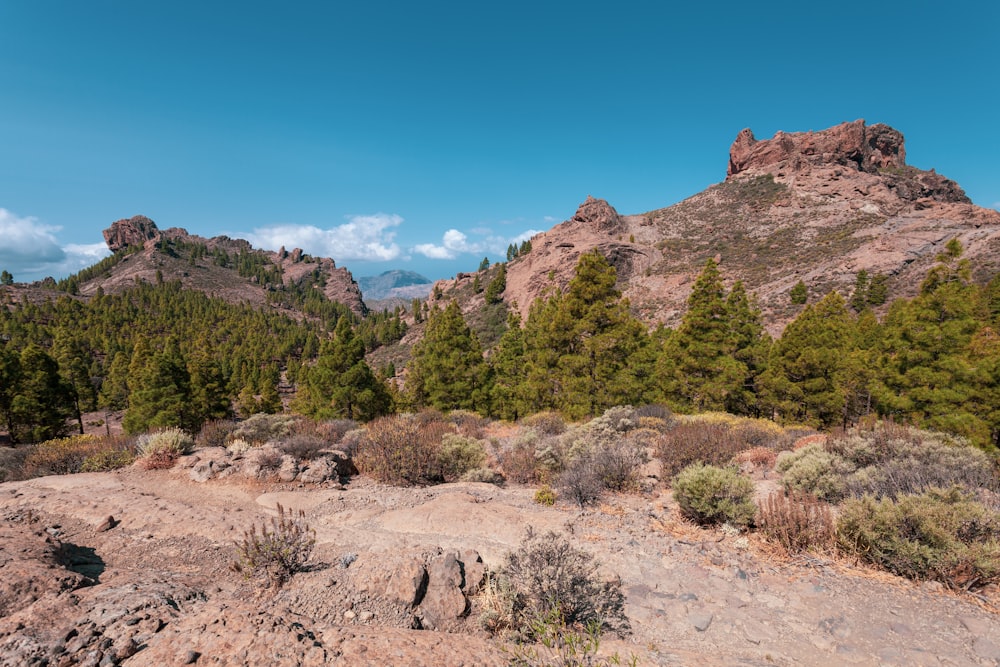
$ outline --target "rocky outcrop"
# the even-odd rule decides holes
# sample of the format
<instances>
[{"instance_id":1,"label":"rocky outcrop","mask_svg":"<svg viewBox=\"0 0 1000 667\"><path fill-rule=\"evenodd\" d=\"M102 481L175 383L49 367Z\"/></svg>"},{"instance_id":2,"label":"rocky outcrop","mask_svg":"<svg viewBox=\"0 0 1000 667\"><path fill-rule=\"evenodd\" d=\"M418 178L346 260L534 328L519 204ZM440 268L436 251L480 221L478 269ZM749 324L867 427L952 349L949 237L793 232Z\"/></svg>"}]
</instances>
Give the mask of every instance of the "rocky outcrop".
<instances>
[{"instance_id":1,"label":"rocky outcrop","mask_svg":"<svg viewBox=\"0 0 1000 667\"><path fill-rule=\"evenodd\" d=\"M154 221L142 215L138 215L131 218L117 220L107 229L103 231L104 238L110 250L116 252L130 246L139 246L144 245L146 241L154 238L158 235L159 231Z\"/></svg>"},{"instance_id":2,"label":"rocky outcrop","mask_svg":"<svg viewBox=\"0 0 1000 667\"><path fill-rule=\"evenodd\" d=\"M598 231L610 234L615 234L621 232L621 218L615 209L604 199L597 199L589 195L586 199L578 208L572 220L589 226Z\"/></svg>"},{"instance_id":3,"label":"rocky outcrop","mask_svg":"<svg viewBox=\"0 0 1000 667\"><path fill-rule=\"evenodd\" d=\"M868 173L877 173L888 168L901 168L905 166L905 147L902 133L884 124L875 124L867 128L863 119L817 132L787 133L779 132L770 140L757 140L749 128L741 130L731 147L727 178L745 172L767 172L782 164L836 164L854 167Z\"/></svg>"}]
</instances>

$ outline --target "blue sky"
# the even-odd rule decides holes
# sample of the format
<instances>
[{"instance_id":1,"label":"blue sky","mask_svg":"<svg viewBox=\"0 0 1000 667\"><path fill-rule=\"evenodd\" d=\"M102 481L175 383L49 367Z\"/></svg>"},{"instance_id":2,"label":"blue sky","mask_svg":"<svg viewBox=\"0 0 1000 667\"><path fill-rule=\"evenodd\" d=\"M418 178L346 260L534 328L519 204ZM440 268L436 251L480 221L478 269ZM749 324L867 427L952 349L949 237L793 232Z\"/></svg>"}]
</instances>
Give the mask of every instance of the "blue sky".
<instances>
[{"instance_id":1,"label":"blue sky","mask_svg":"<svg viewBox=\"0 0 1000 667\"><path fill-rule=\"evenodd\" d=\"M243 236L260 247L299 246L313 254L328 255L360 277L399 267L437 278L475 268L484 255L500 260L508 243L567 219L587 195L605 198L622 213L639 213L674 203L724 179L729 145L743 126L765 139L776 131L816 130L858 118L890 124L905 133L908 163L937 171L957 181L978 205L1000 207L1000 133L997 128L1000 3L959 0L951 2L730 3L600 2L238 2L12 1L0 3L0 265L21 281L64 276L106 254L100 231L118 218L146 214L162 228L183 227L193 234Z\"/></svg>"}]
</instances>

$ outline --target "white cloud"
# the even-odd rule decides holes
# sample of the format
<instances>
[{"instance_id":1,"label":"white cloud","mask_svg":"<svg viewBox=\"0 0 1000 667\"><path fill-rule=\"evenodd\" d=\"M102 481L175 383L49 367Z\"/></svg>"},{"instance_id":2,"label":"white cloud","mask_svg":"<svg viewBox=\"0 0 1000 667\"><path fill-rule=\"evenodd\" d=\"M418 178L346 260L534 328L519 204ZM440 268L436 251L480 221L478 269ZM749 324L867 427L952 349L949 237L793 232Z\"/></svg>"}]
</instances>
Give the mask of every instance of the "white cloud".
<instances>
[{"instance_id":1,"label":"white cloud","mask_svg":"<svg viewBox=\"0 0 1000 667\"><path fill-rule=\"evenodd\" d=\"M95 263L110 253L105 243L60 245L56 234L63 228L45 224L33 217L21 217L4 208L0 209L0 268L9 271L17 281L30 282L48 276L59 278L67 276Z\"/></svg>"},{"instance_id":2,"label":"white cloud","mask_svg":"<svg viewBox=\"0 0 1000 667\"><path fill-rule=\"evenodd\" d=\"M258 247L276 250L283 246L288 250L301 247L308 254L332 258L339 263L347 261L390 261L399 258L401 254L400 248L394 241L396 233L394 229L403 223L403 218L394 214L377 213L373 215L350 216L347 223L328 229L323 229L310 225L285 224L253 229L253 233L240 235Z\"/></svg>"},{"instance_id":3,"label":"white cloud","mask_svg":"<svg viewBox=\"0 0 1000 667\"><path fill-rule=\"evenodd\" d=\"M414 246L412 251L431 259L455 259L458 255L466 254L504 256L510 243L518 244L541 232L537 230L528 230L514 237L505 237L494 235L487 229L478 229L473 231L485 237L476 241L470 241L466 234L456 229L450 229L443 234L441 244L424 243Z\"/></svg>"}]
</instances>

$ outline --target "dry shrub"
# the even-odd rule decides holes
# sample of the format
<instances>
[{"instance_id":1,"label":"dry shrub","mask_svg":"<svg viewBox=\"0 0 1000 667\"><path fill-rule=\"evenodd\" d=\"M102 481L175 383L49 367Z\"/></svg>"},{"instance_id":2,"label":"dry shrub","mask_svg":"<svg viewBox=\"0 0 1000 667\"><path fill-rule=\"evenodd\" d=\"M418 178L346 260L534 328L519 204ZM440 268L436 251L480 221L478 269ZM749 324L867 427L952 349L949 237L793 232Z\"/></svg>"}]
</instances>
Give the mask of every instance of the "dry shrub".
<instances>
[{"instance_id":1,"label":"dry shrub","mask_svg":"<svg viewBox=\"0 0 1000 667\"><path fill-rule=\"evenodd\" d=\"M483 467L468 470L461 476L460 481L465 482L486 483L498 486L503 486L505 480L502 474L489 468Z\"/></svg>"},{"instance_id":2,"label":"dry shrub","mask_svg":"<svg viewBox=\"0 0 1000 667\"><path fill-rule=\"evenodd\" d=\"M972 495L955 486L946 491L936 489L920 494L878 500L870 496L845 501L837 525L838 542L844 550L896 574L918 580L936 580L953 589L970 590L1000 582L1000 516L974 500Z\"/></svg>"},{"instance_id":3,"label":"dry shrub","mask_svg":"<svg viewBox=\"0 0 1000 667\"><path fill-rule=\"evenodd\" d=\"M770 469L774 467L777 456L776 452L768 447L759 446L743 451L736 455L735 462L749 464L762 469Z\"/></svg>"},{"instance_id":4,"label":"dry shrub","mask_svg":"<svg viewBox=\"0 0 1000 667\"><path fill-rule=\"evenodd\" d=\"M365 435L358 443L353 461L360 472L387 483L399 485L416 485L437 483L444 480L439 460L440 443L444 433L452 432L448 424L446 429L441 429L441 422L424 420L415 415L393 415L375 419L367 425Z\"/></svg>"},{"instance_id":5,"label":"dry shrub","mask_svg":"<svg viewBox=\"0 0 1000 667\"><path fill-rule=\"evenodd\" d=\"M484 593L478 600L484 611L480 619L483 627L493 633L529 640L534 639L535 622L555 613L559 624L570 627L586 627L593 624L600 629L624 633L628 631L628 621L624 614L624 598L619 581L604 581L597 575L598 566L592 555L573 546L566 537L554 532L535 534L529 531L520 547L507 555L503 565L495 572L488 573Z\"/></svg>"},{"instance_id":6,"label":"dry shrub","mask_svg":"<svg viewBox=\"0 0 1000 667\"><path fill-rule=\"evenodd\" d=\"M566 424L564 419L558 412L546 411L540 412L525 418L521 422L523 426L534 429L539 433L545 435L558 435L563 433L566 429Z\"/></svg>"},{"instance_id":7,"label":"dry shrub","mask_svg":"<svg viewBox=\"0 0 1000 667\"><path fill-rule=\"evenodd\" d=\"M664 476L674 476L687 466L698 462L710 465L726 465L741 451L748 448L728 424L697 421L678 422L668 433L660 437L655 446L655 454L662 462Z\"/></svg>"},{"instance_id":8,"label":"dry shrub","mask_svg":"<svg viewBox=\"0 0 1000 667\"><path fill-rule=\"evenodd\" d=\"M634 408L635 417L639 420L648 419L657 420L663 423L668 424L673 421L673 414L667 406L662 404L647 404Z\"/></svg>"},{"instance_id":9,"label":"dry shrub","mask_svg":"<svg viewBox=\"0 0 1000 667\"><path fill-rule=\"evenodd\" d=\"M328 442L315 433L305 432L297 432L281 440L274 443L279 450L286 454L290 455L299 460L311 460L318 456L322 450L329 448Z\"/></svg>"},{"instance_id":10,"label":"dry shrub","mask_svg":"<svg viewBox=\"0 0 1000 667\"><path fill-rule=\"evenodd\" d=\"M230 435L228 439L235 439L239 438L255 444L262 444L274 440L279 440L289 436L295 429L297 424L302 418L293 415L279 414L271 414L257 413L239 423Z\"/></svg>"},{"instance_id":11,"label":"dry shrub","mask_svg":"<svg viewBox=\"0 0 1000 667\"><path fill-rule=\"evenodd\" d=\"M229 437L238 426L237 422L233 420L211 420L204 423L195 439L195 444L197 448L218 447L226 446L230 439Z\"/></svg>"},{"instance_id":12,"label":"dry shrub","mask_svg":"<svg viewBox=\"0 0 1000 667\"><path fill-rule=\"evenodd\" d=\"M757 528L771 541L780 544L788 554L792 554L814 549L825 550L832 546L835 535L833 515L830 506L807 494L801 493L786 494L781 492L773 492L759 507L757 518Z\"/></svg>"},{"instance_id":13,"label":"dry shrub","mask_svg":"<svg viewBox=\"0 0 1000 667\"><path fill-rule=\"evenodd\" d=\"M331 445L335 445L341 441L347 433L358 428L358 423L350 419L336 419L320 422L315 425L315 431L316 435Z\"/></svg>"},{"instance_id":14,"label":"dry shrub","mask_svg":"<svg viewBox=\"0 0 1000 667\"><path fill-rule=\"evenodd\" d=\"M530 484L539 480L536 453L537 433L532 430L527 430L508 447L497 453L501 469L506 478L520 484Z\"/></svg>"},{"instance_id":15,"label":"dry shrub","mask_svg":"<svg viewBox=\"0 0 1000 667\"><path fill-rule=\"evenodd\" d=\"M173 467L178 457L177 453L166 450L159 450L143 456L139 460L139 465L146 470L155 470L168 469Z\"/></svg>"},{"instance_id":16,"label":"dry shrub","mask_svg":"<svg viewBox=\"0 0 1000 667\"><path fill-rule=\"evenodd\" d=\"M21 470L16 476L24 479L49 475L58 475L105 470L121 467L131 462L132 452L132 440L123 436L110 436L78 435L43 442L33 446L24 459ZM130 460L115 466L115 461L123 461L127 456ZM101 461L106 465L111 467L100 467Z\"/></svg>"},{"instance_id":17,"label":"dry shrub","mask_svg":"<svg viewBox=\"0 0 1000 667\"><path fill-rule=\"evenodd\" d=\"M236 545L237 549L236 559L231 563L231 569L249 579L263 579L272 587L280 587L295 573L303 570L311 555L316 540L315 533L304 520L304 512L300 511L297 516L290 510L285 511L281 504L277 504L278 517L274 517L268 522L263 522L259 530L255 524L245 533L243 540Z\"/></svg>"},{"instance_id":18,"label":"dry shrub","mask_svg":"<svg viewBox=\"0 0 1000 667\"><path fill-rule=\"evenodd\" d=\"M484 430L491 422L486 418L476 413L466 410L454 410L448 413L448 418L457 429L459 433L467 437L477 439L482 439Z\"/></svg>"},{"instance_id":19,"label":"dry shrub","mask_svg":"<svg viewBox=\"0 0 1000 667\"><path fill-rule=\"evenodd\" d=\"M582 508L590 504L596 503L603 495L605 489L599 473L591 458L576 460L557 476L556 485L562 495L572 500Z\"/></svg>"}]
</instances>

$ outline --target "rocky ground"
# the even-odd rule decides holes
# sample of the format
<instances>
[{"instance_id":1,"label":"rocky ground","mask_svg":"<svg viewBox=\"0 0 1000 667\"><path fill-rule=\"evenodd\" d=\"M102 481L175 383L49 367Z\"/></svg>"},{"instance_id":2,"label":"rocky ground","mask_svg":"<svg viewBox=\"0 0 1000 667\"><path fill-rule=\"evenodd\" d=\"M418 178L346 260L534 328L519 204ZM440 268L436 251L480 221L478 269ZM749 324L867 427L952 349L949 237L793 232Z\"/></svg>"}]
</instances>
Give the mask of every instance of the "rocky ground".
<instances>
[{"instance_id":1,"label":"rocky ground","mask_svg":"<svg viewBox=\"0 0 1000 667\"><path fill-rule=\"evenodd\" d=\"M954 594L934 585L914 583L828 557L783 558L755 537L695 528L680 519L668 491L614 497L595 509L535 504L531 488L462 483L419 489L386 487L356 476L347 484L264 483L235 477L196 482L190 465L156 472L133 467L116 472L42 478L0 485L0 661L4 665L503 665L511 651L478 627L479 603L475 594L484 567L499 564L504 554L518 546L527 528L559 531L596 556L607 575L621 578L632 631L626 638L605 638L601 651L636 656L640 665L1000 665L1000 623L994 590L981 597ZM275 594L231 571L235 543L249 527L275 515L278 503L304 513L318 535L311 566Z\"/></svg>"}]
</instances>

